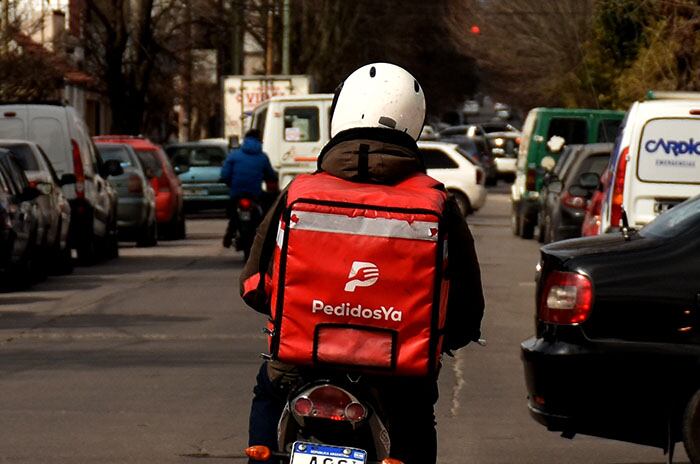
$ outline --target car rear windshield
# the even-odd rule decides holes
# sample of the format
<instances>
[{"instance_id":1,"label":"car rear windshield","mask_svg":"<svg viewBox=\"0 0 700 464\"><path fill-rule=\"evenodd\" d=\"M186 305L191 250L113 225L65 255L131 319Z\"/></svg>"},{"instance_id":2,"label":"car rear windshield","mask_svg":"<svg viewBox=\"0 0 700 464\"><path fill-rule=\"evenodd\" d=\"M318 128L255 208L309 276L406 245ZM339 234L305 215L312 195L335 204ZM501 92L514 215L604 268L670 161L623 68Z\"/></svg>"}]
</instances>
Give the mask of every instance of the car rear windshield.
<instances>
[{"instance_id":1,"label":"car rear windshield","mask_svg":"<svg viewBox=\"0 0 700 464\"><path fill-rule=\"evenodd\" d=\"M474 165L479 165L478 158L478 154L476 146L470 141L466 141L459 144L459 145L455 150L464 157Z\"/></svg>"},{"instance_id":2,"label":"car rear windshield","mask_svg":"<svg viewBox=\"0 0 700 464\"><path fill-rule=\"evenodd\" d=\"M180 166L184 165L194 167L221 167L226 159L226 152L222 149L218 147L213 147L175 147L171 151L172 164L176 166Z\"/></svg>"},{"instance_id":3,"label":"car rear windshield","mask_svg":"<svg viewBox=\"0 0 700 464\"><path fill-rule=\"evenodd\" d=\"M39 171L40 169L39 165L30 146L25 144L2 144L1 147L9 149L13 153L24 171Z\"/></svg>"},{"instance_id":4,"label":"car rear windshield","mask_svg":"<svg viewBox=\"0 0 700 464\"><path fill-rule=\"evenodd\" d=\"M661 214L645 227L641 229L640 234L644 236L667 238L675 236L688 231L689 228L696 227L700 224L700 196L697 196L684 202Z\"/></svg>"},{"instance_id":5,"label":"car rear windshield","mask_svg":"<svg viewBox=\"0 0 700 464\"><path fill-rule=\"evenodd\" d=\"M98 150L100 154L104 161L113 160L118 160L123 167L128 167L132 166L132 162L128 152L126 148L122 147L108 147L97 145Z\"/></svg>"},{"instance_id":6,"label":"car rear windshield","mask_svg":"<svg viewBox=\"0 0 700 464\"><path fill-rule=\"evenodd\" d=\"M571 118L556 118L552 118L547 135L546 140L550 140L554 136L559 136L564 138L567 144L588 144L587 123L585 119Z\"/></svg>"},{"instance_id":7,"label":"car rear windshield","mask_svg":"<svg viewBox=\"0 0 700 464\"><path fill-rule=\"evenodd\" d=\"M145 150L135 150L137 155L143 166L145 172L148 177L161 177L163 173L163 168L160 159L159 159L156 151L150 150Z\"/></svg>"}]
</instances>

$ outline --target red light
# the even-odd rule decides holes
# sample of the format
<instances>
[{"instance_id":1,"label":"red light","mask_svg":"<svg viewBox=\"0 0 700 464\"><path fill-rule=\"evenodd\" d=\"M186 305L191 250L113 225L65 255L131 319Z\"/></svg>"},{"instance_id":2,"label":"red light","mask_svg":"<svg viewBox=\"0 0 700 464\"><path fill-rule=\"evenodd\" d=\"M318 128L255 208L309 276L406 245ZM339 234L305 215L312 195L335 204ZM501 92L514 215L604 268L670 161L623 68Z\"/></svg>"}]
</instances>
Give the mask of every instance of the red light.
<instances>
[{"instance_id":1,"label":"red light","mask_svg":"<svg viewBox=\"0 0 700 464\"><path fill-rule=\"evenodd\" d=\"M303 416L308 416L312 414L313 408L313 402L305 397L298 397L294 402L293 406L294 410L298 415Z\"/></svg>"},{"instance_id":2,"label":"red light","mask_svg":"<svg viewBox=\"0 0 700 464\"><path fill-rule=\"evenodd\" d=\"M340 388L330 385L322 385L314 389L306 395L313 405L313 417L334 420L334 421L347 420L345 413L347 406L353 402L352 397L347 392Z\"/></svg>"},{"instance_id":3,"label":"red light","mask_svg":"<svg viewBox=\"0 0 700 464\"><path fill-rule=\"evenodd\" d=\"M32 188L37 188L39 183L38 181L34 180L30 181L29 182L29 187Z\"/></svg>"},{"instance_id":4,"label":"red light","mask_svg":"<svg viewBox=\"0 0 700 464\"><path fill-rule=\"evenodd\" d=\"M71 139L73 161L74 167L74 173L76 180L75 188L76 192L76 196L79 198L84 198L85 194L85 177L83 164L81 156L80 147L75 139Z\"/></svg>"},{"instance_id":5,"label":"red light","mask_svg":"<svg viewBox=\"0 0 700 464\"><path fill-rule=\"evenodd\" d=\"M348 420L353 421L359 421L365 418L367 413L365 407L361 404L357 402L351 402L345 409L345 416Z\"/></svg>"},{"instance_id":6,"label":"red light","mask_svg":"<svg viewBox=\"0 0 700 464\"><path fill-rule=\"evenodd\" d=\"M480 35L481 31L481 30L479 26L475 24L470 27L470 33L474 35Z\"/></svg>"},{"instance_id":7,"label":"red light","mask_svg":"<svg viewBox=\"0 0 700 464\"><path fill-rule=\"evenodd\" d=\"M623 197L625 181L625 174L629 149L629 147L625 147L621 153L615 173L615 177L613 186L610 217L610 227L619 227L622 219L622 213Z\"/></svg>"},{"instance_id":8,"label":"red light","mask_svg":"<svg viewBox=\"0 0 700 464\"><path fill-rule=\"evenodd\" d=\"M242 209L246 210L251 208L252 204L252 202L250 199L246 198L241 198L239 201L239 205Z\"/></svg>"},{"instance_id":9,"label":"red light","mask_svg":"<svg viewBox=\"0 0 700 464\"><path fill-rule=\"evenodd\" d=\"M270 449L266 446L260 445L255 445L257 446L252 446L245 449L245 453L247 457L254 461L268 461L272 454Z\"/></svg>"},{"instance_id":10,"label":"red light","mask_svg":"<svg viewBox=\"0 0 700 464\"><path fill-rule=\"evenodd\" d=\"M586 209L587 205L587 200L583 197L579 196L575 196L570 193L566 191L562 193L560 199L561 203L569 207L576 209Z\"/></svg>"},{"instance_id":11,"label":"red light","mask_svg":"<svg viewBox=\"0 0 700 464\"><path fill-rule=\"evenodd\" d=\"M534 191L536 188L536 173L535 169L528 169L526 173L526 190L530 191Z\"/></svg>"},{"instance_id":12,"label":"red light","mask_svg":"<svg viewBox=\"0 0 700 464\"><path fill-rule=\"evenodd\" d=\"M555 271L547 276L545 285L542 294L539 309L539 319L547 323L567 325L574 325L582 323L588 318L592 305L593 293L591 281L586 276L576 273Z\"/></svg>"}]
</instances>

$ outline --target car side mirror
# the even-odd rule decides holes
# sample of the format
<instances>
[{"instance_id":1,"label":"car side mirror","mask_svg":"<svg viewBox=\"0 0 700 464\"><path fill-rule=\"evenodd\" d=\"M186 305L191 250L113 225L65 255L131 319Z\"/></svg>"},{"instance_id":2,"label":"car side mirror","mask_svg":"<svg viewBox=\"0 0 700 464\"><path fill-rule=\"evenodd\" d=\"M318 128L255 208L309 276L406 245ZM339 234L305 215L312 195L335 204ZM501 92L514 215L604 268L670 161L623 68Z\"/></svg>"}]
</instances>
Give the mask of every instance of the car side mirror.
<instances>
[{"instance_id":1,"label":"car side mirror","mask_svg":"<svg viewBox=\"0 0 700 464\"><path fill-rule=\"evenodd\" d=\"M548 186L548 190L549 192L558 194L562 192L562 190L563 186L561 181L557 179L552 179L549 184Z\"/></svg>"},{"instance_id":2,"label":"car side mirror","mask_svg":"<svg viewBox=\"0 0 700 464\"><path fill-rule=\"evenodd\" d=\"M561 152L565 144L565 138L555 135L550 138L546 145L549 152L556 154Z\"/></svg>"},{"instance_id":3,"label":"car side mirror","mask_svg":"<svg viewBox=\"0 0 700 464\"><path fill-rule=\"evenodd\" d=\"M556 164L556 160L551 156L547 156L543 157L540 163L540 166L546 171L552 171Z\"/></svg>"},{"instance_id":4,"label":"car side mirror","mask_svg":"<svg viewBox=\"0 0 700 464\"><path fill-rule=\"evenodd\" d=\"M115 176L123 175L124 171L120 161L116 159L111 159L104 162L102 171L101 173L102 177Z\"/></svg>"},{"instance_id":5,"label":"car side mirror","mask_svg":"<svg viewBox=\"0 0 700 464\"><path fill-rule=\"evenodd\" d=\"M24 188L24 189L19 196L19 200L22 202L29 201L33 201L42 194L37 188L28 186Z\"/></svg>"},{"instance_id":6,"label":"car side mirror","mask_svg":"<svg viewBox=\"0 0 700 464\"><path fill-rule=\"evenodd\" d=\"M585 189L589 190L593 190L597 189L600 183L600 177L597 173L588 172L580 175L578 180L578 184Z\"/></svg>"},{"instance_id":7,"label":"car side mirror","mask_svg":"<svg viewBox=\"0 0 700 464\"><path fill-rule=\"evenodd\" d=\"M61 186L72 184L74 184L78 181L75 175L71 173L67 173L69 174L63 174L60 179L59 182Z\"/></svg>"}]
</instances>

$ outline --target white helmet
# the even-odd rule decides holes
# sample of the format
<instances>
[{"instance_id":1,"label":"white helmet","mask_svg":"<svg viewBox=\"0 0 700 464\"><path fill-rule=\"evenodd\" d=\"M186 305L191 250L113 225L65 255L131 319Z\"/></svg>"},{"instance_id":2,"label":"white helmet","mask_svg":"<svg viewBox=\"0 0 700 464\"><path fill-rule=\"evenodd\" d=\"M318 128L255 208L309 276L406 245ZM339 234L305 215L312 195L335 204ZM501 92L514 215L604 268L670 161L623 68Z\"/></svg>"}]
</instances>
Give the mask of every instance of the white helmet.
<instances>
[{"instance_id":1,"label":"white helmet","mask_svg":"<svg viewBox=\"0 0 700 464\"><path fill-rule=\"evenodd\" d=\"M335 96L331 122L331 137L345 130L363 127L376 127L393 129L407 133L415 140L419 138L425 119L425 98L422 88L414 77L401 67L387 63L373 63L361 67L348 76Z\"/></svg>"}]
</instances>

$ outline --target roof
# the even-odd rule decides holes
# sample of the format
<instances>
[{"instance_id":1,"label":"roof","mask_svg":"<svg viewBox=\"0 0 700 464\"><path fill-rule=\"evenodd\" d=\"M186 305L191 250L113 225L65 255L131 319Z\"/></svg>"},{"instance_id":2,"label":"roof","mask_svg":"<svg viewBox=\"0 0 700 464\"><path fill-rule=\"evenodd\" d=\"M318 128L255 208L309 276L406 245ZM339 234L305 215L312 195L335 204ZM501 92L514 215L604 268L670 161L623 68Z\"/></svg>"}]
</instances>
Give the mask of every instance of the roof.
<instances>
[{"instance_id":1,"label":"roof","mask_svg":"<svg viewBox=\"0 0 700 464\"><path fill-rule=\"evenodd\" d=\"M622 111L609 109L599 109L577 108L560 108L538 107L531 110L539 113L569 115L583 116L592 115L605 115L614 116L622 118L626 112Z\"/></svg>"},{"instance_id":2,"label":"roof","mask_svg":"<svg viewBox=\"0 0 700 464\"><path fill-rule=\"evenodd\" d=\"M128 144L135 148L150 150L157 150L158 146L147 138L142 136L124 135L100 135L92 138L95 143L107 143Z\"/></svg>"}]
</instances>

